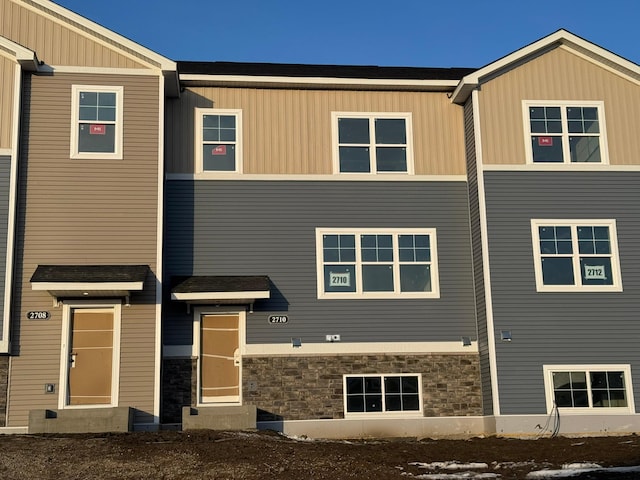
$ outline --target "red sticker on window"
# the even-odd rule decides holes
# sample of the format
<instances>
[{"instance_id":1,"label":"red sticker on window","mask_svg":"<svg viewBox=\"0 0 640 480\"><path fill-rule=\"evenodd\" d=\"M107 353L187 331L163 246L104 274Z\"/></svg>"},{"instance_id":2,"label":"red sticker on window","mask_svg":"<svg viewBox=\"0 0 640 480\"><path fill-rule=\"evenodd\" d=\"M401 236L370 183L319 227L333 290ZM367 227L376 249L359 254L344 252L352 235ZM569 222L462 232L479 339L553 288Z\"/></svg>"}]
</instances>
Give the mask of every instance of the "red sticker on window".
<instances>
[{"instance_id":1,"label":"red sticker on window","mask_svg":"<svg viewBox=\"0 0 640 480\"><path fill-rule=\"evenodd\" d=\"M106 125L98 124L91 124L90 127L90 134L93 135L106 135Z\"/></svg>"},{"instance_id":2,"label":"red sticker on window","mask_svg":"<svg viewBox=\"0 0 640 480\"><path fill-rule=\"evenodd\" d=\"M547 136L543 137L538 137L538 145L541 146L553 146L553 137Z\"/></svg>"},{"instance_id":3,"label":"red sticker on window","mask_svg":"<svg viewBox=\"0 0 640 480\"><path fill-rule=\"evenodd\" d=\"M212 150L212 155L226 155L226 145L221 145L214 147Z\"/></svg>"}]
</instances>

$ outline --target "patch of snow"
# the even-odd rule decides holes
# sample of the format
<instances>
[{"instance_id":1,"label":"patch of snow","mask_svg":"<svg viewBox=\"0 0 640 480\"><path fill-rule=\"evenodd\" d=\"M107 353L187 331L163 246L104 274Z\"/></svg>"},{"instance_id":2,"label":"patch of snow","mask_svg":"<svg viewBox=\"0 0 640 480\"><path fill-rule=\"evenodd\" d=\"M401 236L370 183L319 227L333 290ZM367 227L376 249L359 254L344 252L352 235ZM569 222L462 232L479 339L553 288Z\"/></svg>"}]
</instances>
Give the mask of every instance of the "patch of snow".
<instances>
[{"instance_id":1,"label":"patch of snow","mask_svg":"<svg viewBox=\"0 0 640 480\"><path fill-rule=\"evenodd\" d=\"M430 480L465 480L469 479L478 480L491 480L499 478L500 474L490 473L466 472L458 472L456 473L436 473L424 474L418 475L412 478Z\"/></svg>"},{"instance_id":2,"label":"patch of snow","mask_svg":"<svg viewBox=\"0 0 640 480\"><path fill-rule=\"evenodd\" d=\"M429 463L415 462L409 464L420 468L432 470L465 470L484 469L488 469L488 464L484 463L462 463L456 461L452 461L448 462L433 462Z\"/></svg>"},{"instance_id":3,"label":"patch of snow","mask_svg":"<svg viewBox=\"0 0 640 480\"><path fill-rule=\"evenodd\" d=\"M588 464L573 464L563 465L563 468L559 470L542 470L531 472L525 477L528 479L543 479L566 478L572 477L580 474L592 472L605 473L640 473L640 466L603 468L595 464Z\"/></svg>"}]
</instances>

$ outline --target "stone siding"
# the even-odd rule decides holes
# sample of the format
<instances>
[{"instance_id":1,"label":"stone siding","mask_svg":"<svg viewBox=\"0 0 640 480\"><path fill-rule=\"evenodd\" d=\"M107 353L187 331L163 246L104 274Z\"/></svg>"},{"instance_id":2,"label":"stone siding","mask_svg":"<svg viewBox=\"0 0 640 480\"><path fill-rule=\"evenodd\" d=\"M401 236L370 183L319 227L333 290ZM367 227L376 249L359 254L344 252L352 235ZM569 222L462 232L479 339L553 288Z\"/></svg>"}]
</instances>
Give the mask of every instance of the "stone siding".
<instances>
[{"instance_id":1,"label":"stone siding","mask_svg":"<svg viewBox=\"0 0 640 480\"><path fill-rule=\"evenodd\" d=\"M9 361L9 356L0 356L0 427L6 427L7 399L7 387L8 383Z\"/></svg>"},{"instance_id":2,"label":"stone siding","mask_svg":"<svg viewBox=\"0 0 640 480\"><path fill-rule=\"evenodd\" d=\"M197 366L197 360L189 358L167 358L163 360L162 383L162 410L161 419L162 423L182 423L182 407L185 406L195 405L196 396Z\"/></svg>"},{"instance_id":3,"label":"stone siding","mask_svg":"<svg viewBox=\"0 0 640 480\"><path fill-rule=\"evenodd\" d=\"M243 403L255 405L258 409L258 421L344 418L343 374L396 373L418 373L422 374L423 400L423 415L432 417L482 415L482 405L479 360L477 355L428 354L424 355L374 355L311 357L253 357L243 358Z\"/></svg>"}]
</instances>

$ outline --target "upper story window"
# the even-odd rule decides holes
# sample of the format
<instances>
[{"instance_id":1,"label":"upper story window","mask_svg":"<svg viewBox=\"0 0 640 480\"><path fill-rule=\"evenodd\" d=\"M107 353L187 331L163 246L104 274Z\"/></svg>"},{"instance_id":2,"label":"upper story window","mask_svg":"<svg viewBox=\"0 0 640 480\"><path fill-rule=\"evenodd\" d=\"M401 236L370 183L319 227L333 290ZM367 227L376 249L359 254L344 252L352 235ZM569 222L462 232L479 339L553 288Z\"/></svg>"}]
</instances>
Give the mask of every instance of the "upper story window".
<instances>
[{"instance_id":1,"label":"upper story window","mask_svg":"<svg viewBox=\"0 0 640 480\"><path fill-rule=\"evenodd\" d=\"M242 147L241 129L242 123L241 110L211 109L196 109L196 160L198 173L207 172L241 173Z\"/></svg>"},{"instance_id":2,"label":"upper story window","mask_svg":"<svg viewBox=\"0 0 640 480\"><path fill-rule=\"evenodd\" d=\"M71 158L97 158L122 159L122 151L123 121L122 117L123 87L73 85L72 90L72 120L71 143Z\"/></svg>"},{"instance_id":3,"label":"upper story window","mask_svg":"<svg viewBox=\"0 0 640 480\"><path fill-rule=\"evenodd\" d=\"M370 174L393 173L413 173L411 113L347 113L333 112L334 138L334 171L340 173L363 173Z\"/></svg>"},{"instance_id":4,"label":"upper story window","mask_svg":"<svg viewBox=\"0 0 640 480\"><path fill-rule=\"evenodd\" d=\"M563 410L567 413L603 413L603 409L625 412L633 411L633 406L630 369L629 365L605 365L585 366L581 365L557 366L544 365L544 370L547 401L547 408L550 413L556 407Z\"/></svg>"},{"instance_id":5,"label":"upper story window","mask_svg":"<svg viewBox=\"0 0 640 480\"><path fill-rule=\"evenodd\" d=\"M524 101L526 131L528 135L527 142L528 163L551 163L562 164L595 163L604 164L608 163L604 121L604 108L602 102L546 102Z\"/></svg>"},{"instance_id":6,"label":"upper story window","mask_svg":"<svg viewBox=\"0 0 640 480\"><path fill-rule=\"evenodd\" d=\"M614 220L531 220L537 291L622 291L617 242L616 224Z\"/></svg>"},{"instance_id":7,"label":"upper story window","mask_svg":"<svg viewBox=\"0 0 640 480\"><path fill-rule=\"evenodd\" d=\"M435 229L398 229L394 230L376 229L349 230L345 229L317 229L318 285L318 298L439 298L439 293Z\"/></svg>"}]
</instances>

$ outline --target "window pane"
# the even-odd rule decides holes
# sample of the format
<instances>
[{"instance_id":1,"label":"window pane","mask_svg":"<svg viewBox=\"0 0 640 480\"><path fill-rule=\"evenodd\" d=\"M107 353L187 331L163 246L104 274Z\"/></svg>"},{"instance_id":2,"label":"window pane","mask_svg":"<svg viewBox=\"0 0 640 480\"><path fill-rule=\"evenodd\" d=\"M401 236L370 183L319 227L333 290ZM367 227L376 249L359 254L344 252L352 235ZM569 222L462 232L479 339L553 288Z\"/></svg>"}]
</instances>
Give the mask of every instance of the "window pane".
<instances>
[{"instance_id":1,"label":"window pane","mask_svg":"<svg viewBox=\"0 0 640 480\"><path fill-rule=\"evenodd\" d=\"M624 373L619 371L617 372L607 372L608 382L610 388L624 388L625 384L624 383Z\"/></svg>"},{"instance_id":2,"label":"window pane","mask_svg":"<svg viewBox=\"0 0 640 480\"><path fill-rule=\"evenodd\" d=\"M356 292L356 286L355 265L324 265L324 292Z\"/></svg>"},{"instance_id":3,"label":"window pane","mask_svg":"<svg viewBox=\"0 0 640 480\"><path fill-rule=\"evenodd\" d=\"M116 120L116 108L114 107L99 107L98 112L98 121L102 121L113 122Z\"/></svg>"},{"instance_id":4,"label":"window pane","mask_svg":"<svg viewBox=\"0 0 640 480\"><path fill-rule=\"evenodd\" d=\"M404 147L376 147L376 168L378 172L407 172L406 148Z\"/></svg>"},{"instance_id":5,"label":"window pane","mask_svg":"<svg viewBox=\"0 0 640 480\"><path fill-rule=\"evenodd\" d=\"M557 407L573 407L573 403L572 396L570 391L554 391L554 401Z\"/></svg>"},{"instance_id":6,"label":"window pane","mask_svg":"<svg viewBox=\"0 0 640 480\"><path fill-rule=\"evenodd\" d=\"M375 130L376 144L406 144L406 130L405 119L375 119Z\"/></svg>"},{"instance_id":7,"label":"window pane","mask_svg":"<svg viewBox=\"0 0 640 480\"><path fill-rule=\"evenodd\" d=\"M203 148L203 167L204 171L235 171L236 167L235 156L235 145L221 144L205 144L201 147Z\"/></svg>"},{"instance_id":8,"label":"window pane","mask_svg":"<svg viewBox=\"0 0 640 480\"><path fill-rule=\"evenodd\" d=\"M79 121L96 121L98 116L97 112L97 108L94 106L81 106L79 109Z\"/></svg>"},{"instance_id":9,"label":"window pane","mask_svg":"<svg viewBox=\"0 0 640 480\"><path fill-rule=\"evenodd\" d=\"M430 269L430 265L420 265L422 264L412 265L404 264L400 266L400 286L401 292L430 292L432 289L431 284Z\"/></svg>"},{"instance_id":10,"label":"window pane","mask_svg":"<svg viewBox=\"0 0 640 480\"><path fill-rule=\"evenodd\" d=\"M583 285L613 285L613 278L611 268L611 257L580 257L580 265Z\"/></svg>"},{"instance_id":11,"label":"window pane","mask_svg":"<svg viewBox=\"0 0 640 480\"><path fill-rule=\"evenodd\" d=\"M365 118L338 118L338 124L339 144L370 144L369 125L369 119Z\"/></svg>"},{"instance_id":12,"label":"window pane","mask_svg":"<svg viewBox=\"0 0 640 480\"><path fill-rule=\"evenodd\" d=\"M346 384L347 394L357 394L364 393L364 379L361 377L347 377Z\"/></svg>"},{"instance_id":13,"label":"window pane","mask_svg":"<svg viewBox=\"0 0 640 480\"><path fill-rule=\"evenodd\" d=\"M587 136L571 136L569 139L570 152L571 162L575 163L580 162L588 162L597 163L601 162L599 137Z\"/></svg>"},{"instance_id":14,"label":"window pane","mask_svg":"<svg viewBox=\"0 0 640 480\"><path fill-rule=\"evenodd\" d=\"M366 173L370 172L370 149L367 147L340 147L339 152L340 172Z\"/></svg>"},{"instance_id":15,"label":"window pane","mask_svg":"<svg viewBox=\"0 0 640 480\"><path fill-rule=\"evenodd\" d=\"M115 153L115 136L116 126L112 124L92 124L80 123L78 129L78 151L81 153Z\"/></svg>"},{"instance_id":16,"label":"window pane","mask_svg":"<svg viewBox=\"0 0 640 480\"><path fill-rule=\"evenodd\" d=\"M570 372L554 372L552 374L554 390L563 389L570 389L571 385L570 376Z\"/></svg>"},{"instance_id":17,"label":"window pane","mask_svg":"<svg viewBox=\"0 0 640 480\"><path fill-rule=\"evenodd\" d=\"M413 394L409 395L402 395L402 401L403 405L402 407L404 411L417 411L420 409L419 396L418 394Z\"/></svg>"},{"instance_id":18,"label":"window pane","mask_svg":"<svg viewBox=\"0 0 640 480\"><path fill-rule=\"evenodd\" d=\"M402 411L402 405L401 396L396 394L390 395L386 394L385 397L385 407L386 411Z\"/></svg>"},{"instance_id":19,"label":"window pane","mask_svg":"<svg viewBox=\"0 0 640 480\"><path fill-rule=\"evenodd\" d=\"M406 394L407 393L418 393L418 377L410 376L402 377L402 392Z\"/></svg>"},{"instance_id":20,"label":"window pane","mask_svg":"<svg viewBox=\"0 0 640 480\"><path fill-rule=\"evenodd\" d=\"M365 395L365 412L382 412L382 397L381 393L376 395Z\"/></svg>"},{"instance_id":21,"label":"window pane","mask_svg":"<svg viewBox=\"0 0 640 480\"><path fill-rule=\"evenodd\" d=\"M385 377L384 382L385 380L385 392L388 393L400 393L401 391L401 377Z\"/></svg>"},{"instance_id":22,"label":"window pane","mask_svg":"<svg viewBox=\"0 0 640 480\"><path fill-rule=\"evenodd\" d=\"M382 383L380 377L364 377L365 393L369 394L374 393L382 393Z\"/></svg>"},{"instance_id":23,"label":"window pane","mask_svg":"<svg viewBox=\"0 0 640 480\"><path fill-rule=\"evenodd\" d=\"M98 105L98 92L79 92L79 102L80 106L94 106L94 107Z\"/></svg>"},{"instance_id":24,"label":"window pane","mask_svg":"<svg viewBox=\"0 0 640 480\"><path fill-rule=\"evenodd\" d=\"M575 284L572 260L571 258L563 257L543 257L541 260L542 265L543 283L545 285L573 285Z\"/></svg>"},{"instance_id":25,"label":"window pane","mask_svg":"<svg viewBox=\"0 0 640 480\"><path fill-rule=\"evenodd\" d=\"M347 412L365 412L364 400L364 396L347 396Z\"/></svg>"},{"instance_id":26,"label":"window pane","mask_svg":"<svg viewBox=\"0 0 640 480\"><path fill-rule=\"evenodd\" d=\"M387 265L362 265L362 272L363 292L385 292L394 291L393 270L391 266Z\"/></svg>"},{"instance_id":27,"label":"window pane","mask_svg":"<svg viewBox=\"0 0 640 480\"><path fill-rule=\"evenodd\" d=\"M533 160L535 162L564 162L561 136L532 136L531 139L532 144Z\"/></svg>"},{"instance_id":28,"label":"window pane","mask_svg":"<svg viewBox=\"0 0 640 480\"><path fill-rule=\"evenodd\" d=\"M623 390L610 390L609 395L610 407L627 407L626 392Z\"/></svg>"},{"instance_id":29,"label":"window pane","mask_svg":"<svg viewBox=\"0 0 640 480\"><path fill-rule=\"evenodd\" d=\"M589 405L588 398L588 394L587 390L574 390L573 395L573 406L576 407L588 407Z\"/></svg>"}]
</instances>

